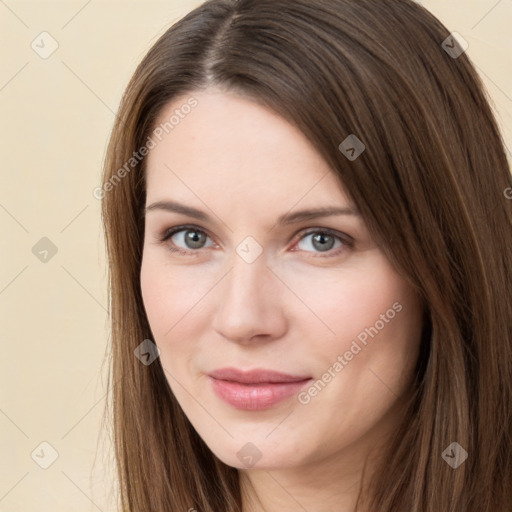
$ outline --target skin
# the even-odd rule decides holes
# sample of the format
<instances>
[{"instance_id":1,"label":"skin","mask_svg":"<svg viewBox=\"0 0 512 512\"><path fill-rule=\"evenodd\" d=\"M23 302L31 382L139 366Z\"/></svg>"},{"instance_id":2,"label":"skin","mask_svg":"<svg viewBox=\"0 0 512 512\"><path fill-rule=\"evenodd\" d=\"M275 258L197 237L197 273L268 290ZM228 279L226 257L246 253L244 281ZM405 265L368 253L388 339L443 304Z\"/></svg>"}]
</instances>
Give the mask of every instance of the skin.
<instances>
[{"instance_id":1,"label":"skin","mask_svg":"<svg viewBox=\"0 0 512 512\"><path fill-rule=\"evenodd\" d=\"M189 420L213 453L223 462L240 470L244 512L271 511L353 511L365 457L370 469L384 443L397 425L402 397L410 383L418 354L421 330L420 299L392 267L370 235L360 215L329 216L277 227L278 216L299 210L326 206L355 207L333 172L301 132L277 114L241 96L211 88L194 94L199 104L152 149L147 158L147 206L162 200L173 200L199 209L211 216L211 220L200 220L178 213L155 209L146 212L141 284L145 309L168 383ZM306 404L294 396L264 411L240 411L215 396L207 372L229 366L246 369L263 368L320 379L330 367L332 379ZM348 361L345 355L359 334L377 322L396 302L402 307L366 345ZM264 251L250 264L238 254L236 248L250 235ZM190 224L200 243L190 246L183 230L164 242L159 241L167 229ZM250 441L262 457L249 468L236 454ZM158 122L165 122L191 95L177 99L163 109ZM335 230L334 238L328 237L326 248L313 240L317 231L305 233L309 228ZM346 364L338 373L331 368L340 355ZM170 252L173 244L190 254ZM353 247L335 236L350 237Z\"/></svg>"}]
</instances>

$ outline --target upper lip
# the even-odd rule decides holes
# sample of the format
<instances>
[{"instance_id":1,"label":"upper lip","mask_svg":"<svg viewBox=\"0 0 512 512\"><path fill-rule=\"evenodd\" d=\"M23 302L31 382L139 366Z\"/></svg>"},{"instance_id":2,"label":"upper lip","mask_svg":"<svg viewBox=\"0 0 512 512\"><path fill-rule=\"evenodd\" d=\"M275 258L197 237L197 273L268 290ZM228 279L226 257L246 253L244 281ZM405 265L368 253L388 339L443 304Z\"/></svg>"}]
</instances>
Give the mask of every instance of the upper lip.
<instances>
[{"instance_id":1,"label":"upper lip","mask_svg":"<svg viewBox=\"0 0 512 512\"><path fill-rule=\"evenodd\" d=\"M312 377L307 376L300 376L288 374L267 369L255 369L247 371L234 368L222 368L209 373L210 376L216 379L223 380L232 381L246 384L269 383L278 383L297 382L306 380Z\"/></svg>"}]
</instances>

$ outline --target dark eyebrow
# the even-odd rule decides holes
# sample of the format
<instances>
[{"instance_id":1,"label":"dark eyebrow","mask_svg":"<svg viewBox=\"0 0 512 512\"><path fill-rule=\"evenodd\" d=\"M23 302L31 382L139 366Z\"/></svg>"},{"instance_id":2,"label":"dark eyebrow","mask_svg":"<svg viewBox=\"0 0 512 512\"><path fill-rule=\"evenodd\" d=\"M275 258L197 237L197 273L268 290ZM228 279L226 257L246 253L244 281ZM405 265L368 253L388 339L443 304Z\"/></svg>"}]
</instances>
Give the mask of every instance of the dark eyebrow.
<instances>
[{"instance_id":1,"label":"dark eyebrow","mask_svg":"<svg viewBox=\"0 0 512 512\"><path fill-rule=\"evenodd\" d=\"M312 209L304 210L282 215L278 218L277 225L286 225L315 219L321 217L336 215L351 215L361 217L357 209L349 207L338 207L331 206ZM211 220L210 216L199 210L189 206L184 205L174 201L158 201L144 208L144 213L156 210L161 210L183 214L201 220L206 221Z\"/></svg>"}]
</instances>

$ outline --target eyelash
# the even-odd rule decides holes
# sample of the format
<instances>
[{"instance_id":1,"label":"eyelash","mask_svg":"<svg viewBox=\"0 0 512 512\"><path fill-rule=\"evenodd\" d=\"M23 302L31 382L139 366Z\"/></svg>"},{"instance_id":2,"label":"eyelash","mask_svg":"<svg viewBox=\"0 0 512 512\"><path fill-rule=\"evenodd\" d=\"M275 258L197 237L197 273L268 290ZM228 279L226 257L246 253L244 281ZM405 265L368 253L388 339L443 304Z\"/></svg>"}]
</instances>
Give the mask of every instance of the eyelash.
<instances>
[{"instance_id":1,"label":"eyelash","mask_svg":"<svg viewBox=\"0 0 512 512\"><path fill-rule=\"evenodd\" d=\"M354 245L354 240L347 235L325 228L309 228L309 229L301 231L293 239L297 239L297 243L310 234L320 234L332 236L336 238L342 242L343 246L327 251L328 255L326 256L312 256L315 257L333 257L338 255L348 249L352 249ZM193 225L184 225L171 228L165 231L162 236L158 238L161 243L164 243L168 240L175 234L182 231L193 230L204 234L210 238L207 232ZM190 255L197 256L201 249L191 250L187 250L168 245L168 249L172 252L182 255Z\"/></svg>"}]
</instances>

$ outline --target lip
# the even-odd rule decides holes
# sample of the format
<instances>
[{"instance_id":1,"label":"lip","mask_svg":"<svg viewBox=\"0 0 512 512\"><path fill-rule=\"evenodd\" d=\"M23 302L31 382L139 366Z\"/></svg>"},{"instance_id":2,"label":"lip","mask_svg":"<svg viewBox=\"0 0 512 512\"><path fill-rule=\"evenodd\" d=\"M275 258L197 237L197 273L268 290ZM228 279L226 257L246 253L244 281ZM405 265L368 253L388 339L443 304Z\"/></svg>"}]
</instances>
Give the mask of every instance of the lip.
<instances>
[{"instance_id":1,"label":"lip","mask_svg":"<svg viewBox=\"0 0 512 512\"><path fill-rule=\"evenodd\" d=\"M219 380L230 381L246 384L275 383L285 383L303 381L312 377L309 376L303 376L293 375L267 369L255 369L246 371L231 367L216 370L209 373L209 376Z\"/></svg>"},{"instance_id":2,"label":"lip","mask_svg":"<svg viewBox=\"0 0 512 512\"><path fill-rule=\"evenodd\" d=\"M213 390L219 397L237 409L248 410L263 410L271 407L297 393L312 377L292 375L265 369L259 369L244 371L233 368L225 368L211 372L208 376L212 384Z\"/></svg>"}]
</instances>

